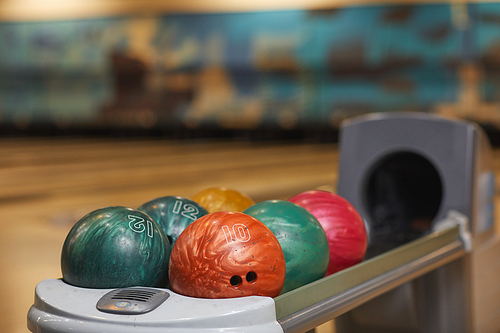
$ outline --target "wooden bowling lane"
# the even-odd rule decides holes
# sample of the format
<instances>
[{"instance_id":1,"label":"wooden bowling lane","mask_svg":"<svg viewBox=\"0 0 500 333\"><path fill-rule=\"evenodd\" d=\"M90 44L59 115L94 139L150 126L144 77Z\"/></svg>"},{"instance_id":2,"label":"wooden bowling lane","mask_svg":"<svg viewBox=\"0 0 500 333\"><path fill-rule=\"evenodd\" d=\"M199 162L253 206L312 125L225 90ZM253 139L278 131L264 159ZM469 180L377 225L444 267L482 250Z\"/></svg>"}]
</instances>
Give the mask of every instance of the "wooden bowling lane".
<instances>
[{"instance_id":1,"label":"wooden bowling lane","mask_svg":"<svg viewBox=\"0 0 500 333\"><path fill-rule=\"evenodd\" d=\"M336 146L332 144L315 144L181 141L94 139L2 139L0 144L0 265L2 273L0 277L0 331L8 333L26 333L26 313L33 302L34 290L37 283L45 278L60 278L60 251L67 233L73 224L86 213L101 207L116 205L135 207L154 198L166 195L190 196L205 188L213 186L224 186L242 191L257 201L272 199L285 199L301 191L318 188L333 190L336 183L338 160Z\"/></svg>"}]
</instances>

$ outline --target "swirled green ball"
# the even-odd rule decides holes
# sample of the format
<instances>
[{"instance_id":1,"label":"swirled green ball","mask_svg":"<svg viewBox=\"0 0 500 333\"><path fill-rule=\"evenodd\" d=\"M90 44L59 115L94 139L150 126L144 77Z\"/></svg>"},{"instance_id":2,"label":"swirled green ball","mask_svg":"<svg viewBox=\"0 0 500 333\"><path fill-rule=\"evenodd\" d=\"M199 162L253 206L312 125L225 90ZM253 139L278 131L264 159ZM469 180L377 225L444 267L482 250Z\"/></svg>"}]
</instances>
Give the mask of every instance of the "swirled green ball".
<instances>
[{"instance_id":1,"label":"swirled green ball","mask_svg":"<svg viewBox=\"0 0 500 333\"><path fill-rule=\"evenodd\" d=\"M171 246L160 226L145 213L131 208L123 207L106 207L92 212L80 219L72 228L67 236L62 249L61 258L61 268L64 281L69 284L87 288L116 288L136 286L166 287L168 283L168 264Z\"/></svg>"},{"instance_id":2,"label":"swirled green ball","mask_svg":"<svg viewBox=\"0 0 500 333\"><path fill-rule=\"evenodd\" d=\"M283 250L286 264L286 275L282 294L319 279L325 276L329 263L329 246L325 231L321 225L315 217L305 209L291 202L279 200L270 200L268 201L260 202L244 210L243 213L250 215L264 223L274 234L277 238Z\"/></svg>"}]
</instances>

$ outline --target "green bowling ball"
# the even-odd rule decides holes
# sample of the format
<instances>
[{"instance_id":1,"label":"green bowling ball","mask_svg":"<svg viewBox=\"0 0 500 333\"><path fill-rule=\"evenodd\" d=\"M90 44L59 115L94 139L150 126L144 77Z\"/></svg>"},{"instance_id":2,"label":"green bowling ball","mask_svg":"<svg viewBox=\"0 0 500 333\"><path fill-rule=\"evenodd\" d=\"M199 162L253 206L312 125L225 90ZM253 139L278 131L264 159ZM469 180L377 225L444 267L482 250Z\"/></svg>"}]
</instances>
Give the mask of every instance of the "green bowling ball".
<instances>
[{"instance_id":1,"label":"green bowling ball","mask_svg":"<svg viewBox=\"0 0 500 333\"><path fill-rule=\"evenodd\" d=\"M319 279L325 276L329 263L329 245L325 232L323 228L315 217L305 209L291 202L279 200L271 200L258 203L246 209L243 213L250 215L264 223L276 236L283 250L286 264L286 274L284 286L281 293L285 293Z\"/></svg>"},{"instance_id":2,"label":"green bowling ball","mask_svg":"<svg viewBox=\"0 0 500 333\"><path fill-rule=\"evenodd\" d=\"M168 264L171 247L167 238L159 225L146 214L138 210L124 207L108 207L93 211L78 221L69 232L63 245L61 257L61 268L64 281L69 284L87 288L117 288L135 286L166 287L168 283Z\"/></svg>"},{"instance_id":3,"label":"green bowling ball","mask_svg":"<svg viewBox=\"0 0 500 333\"><path fill-rule=\"evenodd\" d=\"M150 201L140 206L138 209L144 212L160 225L170 242L172 246L185 228L200 217L208 214L208 211L200 205L194 201L180 196L165 196Z\"/></svg>"}]
</instances>

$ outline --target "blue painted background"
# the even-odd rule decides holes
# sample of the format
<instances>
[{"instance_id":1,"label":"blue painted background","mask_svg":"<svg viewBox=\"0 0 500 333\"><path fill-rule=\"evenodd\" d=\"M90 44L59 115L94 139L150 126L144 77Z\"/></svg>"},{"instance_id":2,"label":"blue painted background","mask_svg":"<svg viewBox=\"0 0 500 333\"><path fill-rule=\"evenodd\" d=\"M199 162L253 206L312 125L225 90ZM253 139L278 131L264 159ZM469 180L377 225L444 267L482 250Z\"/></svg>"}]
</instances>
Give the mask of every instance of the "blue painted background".
<instances>
[{"instance_id":1,"label":"blue painted background","mask_svg":"<svg viewBox=\"0 0 500 333\"><path fill-rule=\"evenodd\" d=\"M227 128L252 128L272 124L287 128L314 125L334 126L344 117L367 112L404 110L430 112L440 103L454 103L458 98L460 81L457 72L460 64L472 61L485 69L485 79L481 89L485 101L499 101L500 70L500 3L467 5L468 23L465 27L454 24L451 7L447 4L399 6L350 7L326 11L288 11L216 14L160 15L149 17L116 17L79 20L36 22L0 22L0 123L24 127L39 123L51 123L61 127L82 126L117 126L158 127L179 124L194 128L204 125Z\"/></svg>"}]
</instances>

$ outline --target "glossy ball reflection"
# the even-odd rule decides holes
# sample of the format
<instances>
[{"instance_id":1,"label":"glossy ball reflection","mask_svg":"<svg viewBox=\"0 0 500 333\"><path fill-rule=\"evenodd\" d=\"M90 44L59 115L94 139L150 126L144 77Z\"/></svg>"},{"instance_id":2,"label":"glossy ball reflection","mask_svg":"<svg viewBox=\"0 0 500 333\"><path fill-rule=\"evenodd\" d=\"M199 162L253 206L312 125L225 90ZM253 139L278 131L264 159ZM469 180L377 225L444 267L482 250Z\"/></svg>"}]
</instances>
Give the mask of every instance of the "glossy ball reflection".
<instances>
[{"instance_id":1,"label":"glossy ball reflection","mask_svg":"<svg viewBox=\"0 0 500 333\"><path fill-rule=\"evenodd\" d=\"M170 244L160 227L147 215L140 211L124 207L107 207L91 212L78 221L69 232L63 246L61 256L61 268L64 281L75 286L91 288L114 288L136 286L166 286L168 282L168 262L170 251Z\"/></svg>"},{"instance_id":2,"label":"glossy ball reflection","mask_svg":"<svg viewBox=\"0 0 500 333\"><path fill-rule=\"evenodd\" d=\"M254 295L273 297L279 295L284 283L286 271L283 252L278 241L271 231L262 223L251 216L237 212L216 212L204 216L188 226L179 237L173 247L169 267L169 273L172 290L180 294L193 297L210 298L229 298Z\"/></svg>"},{"instance_id":3,"label":"glossy ball reflection","mask_svg":"<svg viewBox=\"0 0 500 333\"><path fill-rule=\"evenodd\" d=\"M365 255L367 248L367 233L363 219L351 203L339 195L329 192L328 191L305 191L289 199L289 200L303 207L316 217L323 227L326 233L328 239L330 250L330 261L326 275L332 274L354 265L362 261Z\"/></svg>"},{"instance_id":4,"label":"glossy ball reflection","mask_svg":"<svg viewBox=\"0 0 500 333\"><path fill-rule=\"evenodd\" d=\"M255 203L252 199L245 194L239 191L222 187L212 187L201 191L192 196L191 199L195 201L207 209L209 213L224 211L232 211L241 212Z\"/></svg>"},{"instance_id":5,"label":"glossy ball reflection","mask_svg":"<svg viewBox=\"0 0 500 333\"><path fill-rule=\"evenodd\" d=\"M268 201L260 202L248 208L243 212L256 218L269 227L278 239L283 250L286 262L286 277L282 294L319 279L325 276L329 261L329 252L328 241L324 230L316 218L305 209L291 202L279 200L270 200Z\"/></svg>"},{"instance_id":6,"label":"glossy ball reflection","mask_svg":"<svg viewBox=\"0 0 500 333\"><path fill-rule=\"evenodd\" d=\"M208 211L197 203L192 200L178 196L167 196L163 197L157 198L141 205L138 209L149 215L152 219L158 223L170 241L171 245L173 245L179 236L186 227L200 217L208 214Z\"/></svg>"}]
</instances>

